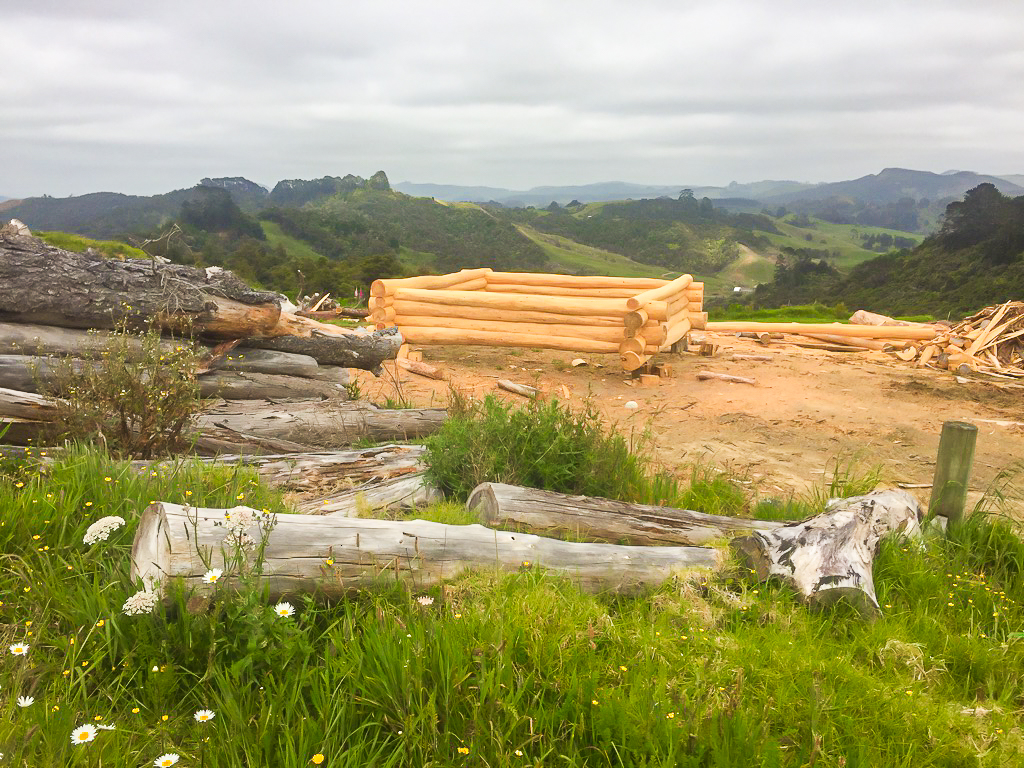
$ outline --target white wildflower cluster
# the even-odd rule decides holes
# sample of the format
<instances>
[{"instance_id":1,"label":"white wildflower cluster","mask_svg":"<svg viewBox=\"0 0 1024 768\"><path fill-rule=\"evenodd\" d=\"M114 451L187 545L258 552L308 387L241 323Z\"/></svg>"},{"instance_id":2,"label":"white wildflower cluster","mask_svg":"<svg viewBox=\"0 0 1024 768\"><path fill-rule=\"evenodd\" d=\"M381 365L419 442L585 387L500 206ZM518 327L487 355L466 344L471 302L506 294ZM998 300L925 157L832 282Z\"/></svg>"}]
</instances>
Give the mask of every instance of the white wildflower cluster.
<instances>
[{"instance_id":1,"label":"white wildflower cluster","mask_svg":"<svg viewBox=\"0 0 1024 768\"><path fill-rule=\"evenodd\" d=\"M247 533L255 526L262 527L267 519L267 515L249 508L240 506L225 511L224 521L216 524L225 528L227 532L226 539L231 539L239 549L247 551L255 549L256 541Z\"/></svg>"},{"instance_id":2,"label":"white wildflower cluster","mask_svg":"<svg viewBox=\"0 0 1024 768\"><path fill-rule=\"evenodd\" d=\"M124 614L130 616L140 615L152 612L158 601L156 593L148 590L144 590L136 593L127 599L122 608Z\"/></svg>"},{"instance_id":3,"label":"white wildflower cluster","mask_svg":"<svg viewBox=\"0 0 1024 768\"><path fill-rule=\"evenodd\" d=\"M108 516L102 518L89 526L83 540L85 544L91 545L97 542L106 540L112 532L117 530L125 525L125 520L119 516Z\"/></svg>"}]
</instances>

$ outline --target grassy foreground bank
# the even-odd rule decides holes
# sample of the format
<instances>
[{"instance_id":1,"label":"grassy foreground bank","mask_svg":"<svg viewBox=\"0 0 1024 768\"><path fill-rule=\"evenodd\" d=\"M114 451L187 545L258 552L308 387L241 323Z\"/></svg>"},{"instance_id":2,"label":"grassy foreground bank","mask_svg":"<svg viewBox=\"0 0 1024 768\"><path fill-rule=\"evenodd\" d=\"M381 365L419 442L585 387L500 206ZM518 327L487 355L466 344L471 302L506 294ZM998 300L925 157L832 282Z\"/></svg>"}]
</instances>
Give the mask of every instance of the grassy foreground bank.
<instances>
[{"instance_id":1,"label":"grassy foreground bank","mask_svg":"<svg viewBox=\"0 0 1024 768\"><path fill-rule=\"evenodd\" d=\"M151 499L219 508L245 504L274 513L286 510L279 495L261 487L252 473L183 464L140 470L84 448L45 468L8 466L0 484L0 766L150 766L177 754L181 766L910 766L998 766L1020 764L1024 699L1024 546L1007 524L977 518L925 546L895 540L886 543L874 569L884 617L870 624L843 610L811 615L786 590L725 576L669 585L639 597L589 596L563 580L529 565L516 574L476 573L429 592L409 593L385 584L333 605L293 598L294 614L281 617L259 591L219 593L211 605L186 610L187 595L146 615L126 616L121 607L139 588L128 581L130 546L139 515ZM89 526L104 516L121 516L126 524L90 546L82 541ZM426 513L437 520L464 513L455 505L439 505ZM97 728L93 737L73 744L72 733L85 724Z\"/></svg>"}]
</instances>

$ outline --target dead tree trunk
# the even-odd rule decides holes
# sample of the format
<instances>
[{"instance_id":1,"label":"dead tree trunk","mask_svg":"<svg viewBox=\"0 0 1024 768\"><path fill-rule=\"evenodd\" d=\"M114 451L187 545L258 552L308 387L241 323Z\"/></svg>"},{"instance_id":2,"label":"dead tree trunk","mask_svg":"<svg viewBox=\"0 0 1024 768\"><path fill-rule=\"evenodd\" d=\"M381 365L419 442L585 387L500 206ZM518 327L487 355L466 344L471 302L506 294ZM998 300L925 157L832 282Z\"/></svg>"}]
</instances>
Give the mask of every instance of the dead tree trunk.
<instances>
[{"instance_id":1,"label":"dead tree trunk","mask_svg":"<svg viewBox=\"0 0 1024 768\"><path fill-rule=\"evenodd\" d=\"M594 497L574 496L498 483L484 483L476 487L467 501L467 508L477 510L482 522L488 525L518 526L529 532L552 536L582 536L593 540L643 545L705 545L735 535L781 527L783 523L716 516L689 510L629 503Z\"/></svg>"},{"instance_id":2,"label":"dead tree trunk","mask_svg":"<svg viewBox=\"0 0 1024 768\"><path fill-rule=\"evenodd\" d=\"M806 521L752 534L732 541L731 546L746 567L752 569L760 579L778 578L797 589L811 605L828 605L840 599L847 599L866 616L878 615L879 609L872 576L872 565L881 539L890 534L918 535L923 514L918 501L906 491L878 491L864 496L829 501L824 513Z\"/></svg>"},{"instance_id":3,"label":"dead tree trunk","mask_svg":"<svg viewBox=\"0 0 1024 768\"><path fill-rule=\"evenodd\" d=\"M275 526L268 536L260 581L272 598L311 592L330 598L343 597L355 590L395 580L423 590L470 569L517 571L538 566L564 573L589 592L635 592L699 568L702 573L720 564L716 550L692 547L643 547L571 543L525 534L496 531L478 525L458 526L422 521L389 521L328 516L277 515ZM185 587L201 593L212 591L202 578L208 567L224 568L232 554L224 525L226 509L190 509L158 501L145 511L137 529L132 552L131 580L139 579L163 596L172 580L183 580ZM261 533L255 524L246 532L258 541ZM229 587L237 582L229 575L224 576ZM238 520L240 508L234 508L233 517Z\"/></svg>"},{"instance_id":4,"label":"dead tree trunk","mask_svg":"<svg viewBox=\"0 0 1024 768\"><path fill-rule=\"evenodd\" d=\"M235 338L268 332L277 325L281 312L277 294L253 290L228 271L212 268L207 270L140 259L115 260L75 253L47 245L34 237L0 237L0 320L34 323L72 328L116 328L123 322L140 329L154 322L164 327L191 329L212 336Z\"/></svg>"},{"instance_id":5,"label":"dead tree trunk","mask_svg":"<svg viewBox=\"0 0 1024 768\"><path fill-rule=\"evenodd\" d=\"M202 429L218 427L221 439L229 439L230 431L266 438L293 440L308 446L334 448L363 439L385 442L420 438L436 432L447 417L446 409L380 409L363 402L293 402L285 406L275 406L264 403L237 402L221 405L203 413L198 420Z\"/></svg>"},{"instance_id":6,"label":"dead tree trunk","mask_svg":"<svg viewBox=\"0 0 1024 768\"><path fill-rule=\"evenodd\" d=\"M244 346L307 355L316 359L320 364L365 369L379 374L381 362L395 357L404 340L396 327L391 327L380 331L360 333L349 332L343 335L315 333L308 338L286 335L273 338L248 338Z\"/></svg>"}]
</instances>

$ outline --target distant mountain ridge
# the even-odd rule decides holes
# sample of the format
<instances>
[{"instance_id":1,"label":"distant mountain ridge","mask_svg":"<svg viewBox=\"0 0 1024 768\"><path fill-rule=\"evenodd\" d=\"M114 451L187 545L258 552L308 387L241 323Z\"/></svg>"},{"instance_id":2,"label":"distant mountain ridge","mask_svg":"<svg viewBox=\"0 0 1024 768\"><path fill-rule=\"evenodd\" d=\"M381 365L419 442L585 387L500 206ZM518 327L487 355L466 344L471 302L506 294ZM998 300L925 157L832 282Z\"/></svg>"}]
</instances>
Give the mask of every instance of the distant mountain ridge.
<instances>
[{"instance_id":1,"label":"distant mountain ridge","mask_svg":"<svg viewBox=\"0 0 1024 768\"><path fill-rule=\"evenodd\" d=\"M803 189L764 196L759 199L768 204L775 204L835 198L849 198L880 204L896 202L903 198L938 200L958 199L968 191L984 183L990 183L1005 195L1024 195L1024 187L1003 178L966 171L955 171L942 174L898 168L887 168L876 174L871 174L854 180L814 185Z\"/></svg>"},{"instance_id":2,"label":"distant mountain ridge","mask_svg":"<svg viewBox=\"0 0 1024 768\"><path fill-rule=\"evenodd\" d=\"M884 205L907 198L946 201L961 198L965 192L983 183L992 183L1003 195L1024 195L1024 175L998 177L966 171L948 171L943 174L887 167L882 172L847 181L815 184L786 180L767 180L749 183L732 182L726 186L648 185L617 181L565 186L540 186L520 191L488 186L468 186L404 182L391 186L382 170L368 179L349 174L343 177L329 176L311 180L281 180L270 190L243 177L205 178L194 187L146 197L110 192L100 192L65 198L42 197L0 201L0 216L21 218L32 229L61 231L101 238L152 232L179 215L183 203L196 201L204 188L223 188L244 212L254 213L269 206L299 207L358 189L393 189L409 196L433 198L450 202L495 202L508 207L547 207L552 201L561 205L635 199L676 198L687 188L695 198L721 201L720 206L736 210L791 204L801 206L811 201L856 199L870 204Z\"/></svg>"}]
</instances>

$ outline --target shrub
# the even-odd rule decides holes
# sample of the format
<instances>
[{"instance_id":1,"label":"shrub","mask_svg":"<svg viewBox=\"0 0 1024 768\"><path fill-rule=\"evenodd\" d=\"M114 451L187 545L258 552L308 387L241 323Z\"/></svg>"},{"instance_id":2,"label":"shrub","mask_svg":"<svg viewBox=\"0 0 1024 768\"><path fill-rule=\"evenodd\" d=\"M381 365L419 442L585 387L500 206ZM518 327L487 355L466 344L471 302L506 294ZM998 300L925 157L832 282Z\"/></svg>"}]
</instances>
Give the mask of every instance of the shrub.
<instances>
[{"instance_id":1,"label":"shrub","mask_svg":"<svg viewBox=\"0 0 1024 768\"><path fill-rule=\"evenodd\" d=\"M197 355L190 341L167 341L154 329L144 332L132 332L123 329L111 334L99 360L79 366L66 359L56 368L54 384L44 388L57 397L57 416L54 423L56 438L77 441L92 441L104 444L113 456L147 459L183 448L190 440L195 417L199 409L199 389L195 374Z\"/></svg>"},{"instance_id":2,"label":"shrub","mask_svg":"<svg viewBox=\"0 0 1024 768\"><path fill-rule=\"evenodd\" d=\"M465 500L476 485L485 482L501 482L571 494L582 494L631 501L647 501L652 483L646 472L648 461L629 441L606 427L595 407L588 403L578 412L553 400L546 402L532 401L518 409L489 396L484 401L469 403L456 397L453 401L449 418L440 431L427 440L426 461L430 478L446 493L459 500Z\"/></svg>"}]
</instances>

